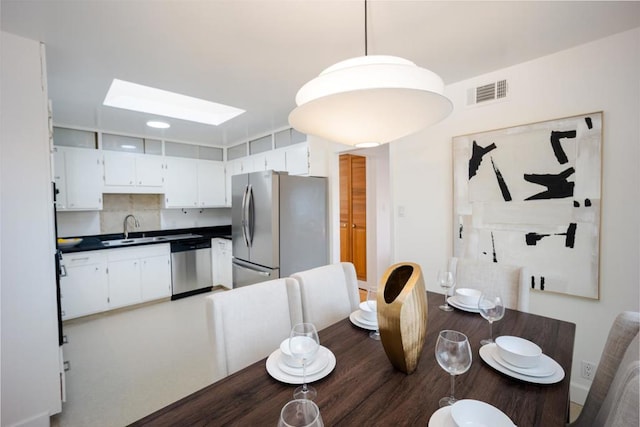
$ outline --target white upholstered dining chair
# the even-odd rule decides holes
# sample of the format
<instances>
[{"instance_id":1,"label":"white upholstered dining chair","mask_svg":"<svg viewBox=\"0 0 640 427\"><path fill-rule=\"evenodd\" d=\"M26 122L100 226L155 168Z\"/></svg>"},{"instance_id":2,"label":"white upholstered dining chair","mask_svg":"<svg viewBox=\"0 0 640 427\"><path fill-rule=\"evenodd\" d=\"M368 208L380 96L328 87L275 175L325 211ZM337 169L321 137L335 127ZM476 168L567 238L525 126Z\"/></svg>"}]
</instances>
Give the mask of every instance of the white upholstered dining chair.
<instances>
[{"instance_id":1,"label":"white upholstered dining chair","mask_svg":"<svg viewBox=\"0 0 640 427\"><path fill-rule=\"evenodd\" d=\"M352 263L346 262L341 262L311 269L296 273L291 276L299 282L302 301L303 321L312 323L320 330L348 316L359 307L359 300L358 284L355 269Z\"/></svg>"},{"instance_id":2,"label":"white upholstered dining chair","mask_svg":"<svg viewBox=\"0 0 640 427\"><path fill-rule=\"evenodd\" d=\"M472 259L451 257L449 268L455 274L455 288L471 288L481 290L487 290L493 288L501 292L505 307L525 312L529 312L529 288L528 273L525 267L506 265Z\"/></svg>"},{"instance_id":3,"label":"white upholstered dining chair","mask_svg":"<svg viewBox=\"0 0 640 427\"><path fill-rule=\"evenodd\" d=\"M206 309L207 321L213 353L214 368L216 373L226 376L247 366L265 357L278 348L283 339L288 338L293 325L302 322L302 310L299 285L293 278L282 278L259 283L248 286L215 293L206 298Z\"/></svg>"},{"instance_id":4,"label":"white upholstered dining chair","mask_svg":"<svg viewBox=\"0 0 640 427\"><path fill-rule=\"evenodd\" d=\"M627 311L618 315L611 328L592 384L588 393L584 406L577 419L568 426L572 427L624 427L640 425L640 346L639 341L640 313Z\"/></svg>"}]
</instances>

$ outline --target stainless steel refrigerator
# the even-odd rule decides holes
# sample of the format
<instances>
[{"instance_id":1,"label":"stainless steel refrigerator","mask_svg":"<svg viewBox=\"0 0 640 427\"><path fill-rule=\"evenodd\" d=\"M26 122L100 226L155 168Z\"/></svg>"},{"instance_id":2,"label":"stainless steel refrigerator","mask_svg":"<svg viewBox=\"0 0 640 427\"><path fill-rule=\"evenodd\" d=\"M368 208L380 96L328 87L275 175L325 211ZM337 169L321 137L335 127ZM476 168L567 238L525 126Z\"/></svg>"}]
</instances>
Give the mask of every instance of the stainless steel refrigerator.
<instances>
[{"instance_id":1,"label":"stainless steel refrigerator","mask_svg":"<svg viewBox=\"0 0 640 427\"><path fill-rule=\"evenodd\" d=\"M233 287L239 287L290 275L296 272L327 264L329 256L328 225L327 178L294 176L289 175L285 172L263 171L246 174L234 175L232 179L232 221Z\"/></svg>"}]
</instances>

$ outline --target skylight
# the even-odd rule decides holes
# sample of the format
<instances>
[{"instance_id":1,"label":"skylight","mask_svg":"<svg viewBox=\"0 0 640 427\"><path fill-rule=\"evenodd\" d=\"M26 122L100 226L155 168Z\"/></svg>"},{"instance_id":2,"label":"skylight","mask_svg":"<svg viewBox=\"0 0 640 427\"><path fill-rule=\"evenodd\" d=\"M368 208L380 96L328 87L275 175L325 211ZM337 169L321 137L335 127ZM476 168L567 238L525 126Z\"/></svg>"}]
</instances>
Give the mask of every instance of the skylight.
<instances>
[{"instance_id":1,"label":"skylight","mask_svg":"<svg viewBox=\"0 0 640 427\"><path fill-rule=\"evenodd\" d=\"M114 79L105 98L103 105L108 106L190 121L213 125L219 125L245 112L244 110L200 99L117 79Z\"/></svg>"}]
</instances>

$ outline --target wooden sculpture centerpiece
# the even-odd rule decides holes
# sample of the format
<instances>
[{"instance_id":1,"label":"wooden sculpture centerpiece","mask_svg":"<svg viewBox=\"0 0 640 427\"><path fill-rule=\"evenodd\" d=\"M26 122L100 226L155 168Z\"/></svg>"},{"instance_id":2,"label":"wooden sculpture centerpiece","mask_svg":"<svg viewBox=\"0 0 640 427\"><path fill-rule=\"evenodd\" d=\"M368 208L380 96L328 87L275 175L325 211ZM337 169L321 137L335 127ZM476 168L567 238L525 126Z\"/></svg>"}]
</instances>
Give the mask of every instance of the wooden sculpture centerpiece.
<instances>
[{"instance_id":1,"label":"wooden sculpture centerpiece","mask_svg":"<svg viewBox=\"0 0 640 427\"><path fill-rule=\"evenodd\" d=\"M394 367L407 374L411 374L416 368L424 345L427 331L427 321L428 307L426 290L422 273L420 266L414 263L405 262L392 265L388 268L380 282L377 295L377 316L381 341L387 356Z\"/></svg>"}]
</instances>

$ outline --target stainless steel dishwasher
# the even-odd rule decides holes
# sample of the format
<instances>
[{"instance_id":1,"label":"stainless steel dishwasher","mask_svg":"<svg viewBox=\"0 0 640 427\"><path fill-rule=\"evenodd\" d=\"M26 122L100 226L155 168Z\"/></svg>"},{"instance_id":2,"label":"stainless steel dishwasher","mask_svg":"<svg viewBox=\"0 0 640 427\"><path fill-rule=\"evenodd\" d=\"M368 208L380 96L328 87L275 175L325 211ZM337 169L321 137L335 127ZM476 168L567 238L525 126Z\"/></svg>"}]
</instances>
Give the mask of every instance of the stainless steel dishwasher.
<instances>
[{"instance_id":1,"label":"stainless steel dishwasher","mask_svg":"<svg viewBox=\"0 0 640 427\"><path fill-rule=\"evenodd\" d=\"M175 241L171 242L172 297L170 298L173 300L204 292L210 291L213 285L212 272L212 264L211 239L202 237L192 239Z\"/></svg>"}]
</instances>

